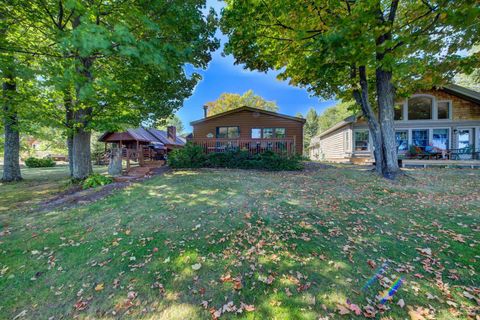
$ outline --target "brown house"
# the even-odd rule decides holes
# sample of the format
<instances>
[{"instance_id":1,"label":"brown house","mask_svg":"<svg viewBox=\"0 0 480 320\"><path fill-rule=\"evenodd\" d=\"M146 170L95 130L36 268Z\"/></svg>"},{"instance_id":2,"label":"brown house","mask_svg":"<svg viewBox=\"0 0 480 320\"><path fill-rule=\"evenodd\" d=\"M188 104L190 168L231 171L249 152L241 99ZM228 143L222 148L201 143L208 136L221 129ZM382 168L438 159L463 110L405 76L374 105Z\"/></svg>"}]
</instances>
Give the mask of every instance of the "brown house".
<instances>
[{"instance_id":1,"label":"brown house","mask_svg":"<svg viewBox=\"0 0 480 320\"><path fill-rule=\"evenodd\" d=\"M240 149L247 150L251 153L257 153L269 150L276 152L285 152L289 154L302 154L303 150L303 127L305 119L295 117L245 106L243 107L207 117L205 111L205 118L190 123L193 128L193 134L190 140L195 144L203 146L206 152L223 152L229 150Z\"/></svg>"}]
</instances>

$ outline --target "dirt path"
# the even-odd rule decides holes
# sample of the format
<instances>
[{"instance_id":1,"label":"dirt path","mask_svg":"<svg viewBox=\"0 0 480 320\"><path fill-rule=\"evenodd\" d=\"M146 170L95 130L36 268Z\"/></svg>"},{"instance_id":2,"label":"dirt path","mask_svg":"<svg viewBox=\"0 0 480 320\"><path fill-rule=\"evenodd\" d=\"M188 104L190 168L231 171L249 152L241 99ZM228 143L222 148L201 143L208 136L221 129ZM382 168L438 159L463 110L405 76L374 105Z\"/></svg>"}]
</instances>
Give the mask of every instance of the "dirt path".
<instances>
[{"instance_id":1,"label":"dirt path","mask_svg":"<svg viewBox=\"0 0 480 320\"><path fill-rule=\"evenodd\" d=\"M150 175L144 177L131 179L129 181L121 182L116 182L102 187L84 190L79 187L78 186L60 194L41 203L33 210L35 211L42 212L49 211L60 208L64 209L97 201L108 196L114 192L125 188L131 185L131 184L144 181L156 176L161 175L171 170L167 165L163 167L156 168L151 171Z\"/></svg>"}]
</instances>

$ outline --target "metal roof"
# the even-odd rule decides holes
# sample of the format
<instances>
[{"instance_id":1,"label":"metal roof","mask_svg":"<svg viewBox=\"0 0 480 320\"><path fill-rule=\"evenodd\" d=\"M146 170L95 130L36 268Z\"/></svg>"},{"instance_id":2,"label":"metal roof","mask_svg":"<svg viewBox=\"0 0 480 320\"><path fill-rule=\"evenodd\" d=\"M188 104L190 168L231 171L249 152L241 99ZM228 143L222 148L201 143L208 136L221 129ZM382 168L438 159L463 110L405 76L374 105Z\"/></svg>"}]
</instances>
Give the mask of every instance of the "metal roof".
<instances>
[{"instance_id":1,"label":"metal roof","mask_svg":"<svg viewBox=\"0 0 480 320\"><path fill-rule=\"evenodd\" d=\"M194 125L199 123L213 119L227 115L243 111L248 111L261 113L283 118L300 122L305 123L306 121L305 119L282 114L274 112L256 108L246 106L242 106L242 107L230 110L201 119L191 122L190 125Z\"/></svg>"},{"instance_id":2,"label":"metal roof","mask_svg":"<svg viewBox=\"0 0 480 320\"><path fill-rule=\"evenodd\" d=\"M166 131L160 130L153 128L130 128L125 131L134 139L138 141L147 142L158 145L158 144L165 145L176 145L181 146L185 145L186 141L181 137L177 136L175 140L169 139ZM114 132L106 132L97 140L104 141L107 136Z\"/></svg>"}]
</instances>

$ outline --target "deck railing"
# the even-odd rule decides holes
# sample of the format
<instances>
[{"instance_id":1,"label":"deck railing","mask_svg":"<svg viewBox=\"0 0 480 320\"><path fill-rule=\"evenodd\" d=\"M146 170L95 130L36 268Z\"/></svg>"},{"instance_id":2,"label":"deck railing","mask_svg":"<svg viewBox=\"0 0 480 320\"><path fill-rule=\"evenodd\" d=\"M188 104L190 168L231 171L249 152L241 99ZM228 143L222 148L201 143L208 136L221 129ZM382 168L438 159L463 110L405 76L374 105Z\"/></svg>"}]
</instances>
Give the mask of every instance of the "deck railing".
<instances>
[{"instance_id":1,"label":"deck railing","mask_svg":"<svg viewBox=\"0 0 480 320\"><path fill-rule=\"evenodd\" d=\"M201 146L205 153L221 153L231 151L236 151L243 150L253 154L262 153L266 151L271 151L277 153L281 153L291 155L295 153L295 139L278 138L272 139L226 139L204 138L194 138L188 140L194 144Z\"/></svg>"}]
</instances>

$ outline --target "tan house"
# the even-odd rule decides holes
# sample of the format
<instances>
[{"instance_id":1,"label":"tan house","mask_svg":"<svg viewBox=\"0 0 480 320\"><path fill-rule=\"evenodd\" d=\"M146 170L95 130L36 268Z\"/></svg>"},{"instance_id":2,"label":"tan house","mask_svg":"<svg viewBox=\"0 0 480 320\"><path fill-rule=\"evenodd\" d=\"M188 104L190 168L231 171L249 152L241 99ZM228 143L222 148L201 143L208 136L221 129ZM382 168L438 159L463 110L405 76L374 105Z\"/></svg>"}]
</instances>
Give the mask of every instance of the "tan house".
<instances>
[{"instance_id":1,"label":"tan house","mask_svg":"<svg viewBox=\"0 0 480 320\"><path fill-rule=\"evenodd\" d=\"M457 85L451 85L446 87L416 94L406 99L397 101L395 108L395 130L398 152L400 157L408 157L412 155L412 145L416 155L424 156L429 159L428 155L433 154L437 155L435 159L454 159L458 158L463 160L478 159L478 150L480 150L480 93ZM366 121L360 117L352 116L337 124L313 138L309 147L309 155L311 159L338 162L352 162L357 163L373 161L372 141Z\"/></svg>"},{"instance_id":2,"label":"tan house","mask_svg":"<svg viewBox=\"0 0 480 320\"><path fill-rule=\"evenodd\" d=\"M201 145L207 153L212 152L222 152L230 150L246 150L252 153L257 153L269 150L276 152L280 152L302 154L303 148L303 127L305 119L254 108L244 106L240 108L235 109L211 116L207 117L205 108L205 118L190 123L193 128L193 133L189 140L198 145Z\"/></svg>"}]
</instances>

